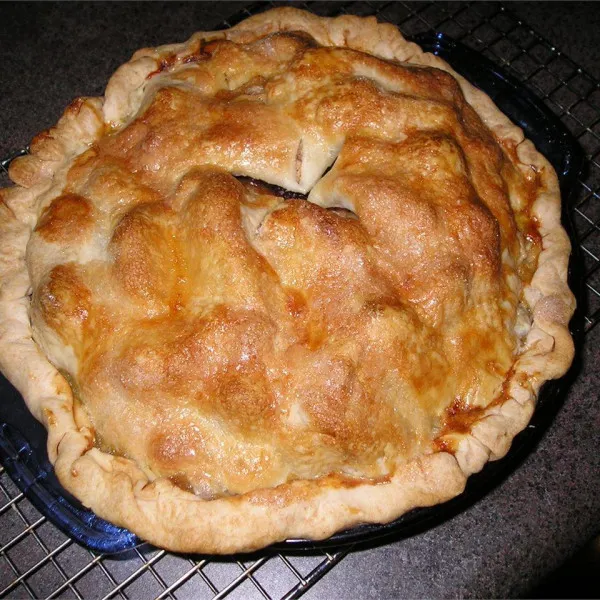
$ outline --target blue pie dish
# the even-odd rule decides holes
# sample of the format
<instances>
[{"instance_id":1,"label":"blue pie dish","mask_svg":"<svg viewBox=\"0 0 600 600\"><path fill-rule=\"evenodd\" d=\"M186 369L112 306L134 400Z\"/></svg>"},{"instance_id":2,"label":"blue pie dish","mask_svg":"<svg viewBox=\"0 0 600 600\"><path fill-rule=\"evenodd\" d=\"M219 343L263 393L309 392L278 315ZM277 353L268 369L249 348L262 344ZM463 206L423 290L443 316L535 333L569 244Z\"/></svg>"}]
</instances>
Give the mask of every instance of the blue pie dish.
<instances>
[{"instance_id":1,"label":"blue pie dish","mask_svg":"<svg viewBox=\"0 0 600 600\"><path fill-rule=\"evenodd\" d=\"M45 428L29 413L22 398L6 379L0 376L0 461L17 486L38 510L59 529L83 546L100 553L117 553L144 543L136 535L99 518L61 487L47 458ZM583 154L576 141L556 116L534 95L519 82L483 56L443 34L431 32L417 36L413 40L425 50L441 57L473 84L484 91L513 122L518 124L552 164L559 177L563 199L563 223L572 239L574 250L570 271L570 285L580 302L581 296L579 269L581 264L568 215L569 198L577 176L583 164ZM465 491L456 498L438 506L415 509L386 525L362 525L336 534L327 540L317 542L300 539L288 540L274 546L280 550L310 551L320 546L341 546L352 543L377 541L384 537L393 536L397 539L410 536L430 528L466 509L496 486L515 469L535 446L561 406L575 372L573 368L560 380L547 382L540 391L538 403L529 426L514 439L510 452L501 460L487 464L481 472L470 477ZM579 310L572 321L571 328L576 344L580 346L583 335L583 318Z\"/></svg>"}]
</instances>

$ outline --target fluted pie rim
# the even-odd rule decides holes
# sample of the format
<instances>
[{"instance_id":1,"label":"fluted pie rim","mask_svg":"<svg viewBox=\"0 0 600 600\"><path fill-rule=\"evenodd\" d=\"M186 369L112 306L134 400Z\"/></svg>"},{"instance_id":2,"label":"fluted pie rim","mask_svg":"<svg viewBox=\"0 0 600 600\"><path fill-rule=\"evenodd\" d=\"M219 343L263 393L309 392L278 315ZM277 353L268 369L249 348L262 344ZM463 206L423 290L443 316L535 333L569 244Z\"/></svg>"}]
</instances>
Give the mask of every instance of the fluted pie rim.
<instances>
[{"instance_id":1,"label":"fluted pie rim","mask_svg":"<svg viewBox=\"0 0 600 600\"><path fill-rule=\"evenodd\" d=\"M155 545L179 552L226 553L254 550L288 538L325 539L337 531L362 523L388 523L413 508L436 505L462 493L469 475L480 470L487 461L504 457L513 439L529 423L541 384L566 372L573 358L573 344L568 326L576 304L566 282L571 243L560 222L560 195L557 176L548 162L484 93L474 87L440 58L423 52L416 44L406 41L394 26L350 15L325 19L297 9L280 8L251 17L229 30L196 33L188 42L139 51L111 77L104 97L79 99L69 106L56 126L33 142L30 155L19 159L19 172L28 172L29 183L2 191L0 234L0 368L20 392L32 413L48 429L48 455L63 486L101 517L129 529ZM163 478L152 481L133 461L103 452L93 445L93 432L76 424L72 391L66 380L47 359L32 337L29 309L30 279L26 262L27 243L37 222L39 201L50 194L72 160L91 145L106 125L118 126L143 103L143 85L149 75L161 67L169 56L182 55L199 39L209 41L226 37L248 41L279 31L305 31L323 45L344 46L392 60L439 68L456 77L465 98L497 138L514 142L519 162L538 171L540 186L532 211L543 243L536 271L523 293L533 318L522 349L506 382L506 399L485 409L467 433L461 433L453 449L436 451L401 465L385 483L359 482L349 486L335 474L313 480L297 480L280 486L212 500L203 500Z\"/></svg>"}]
</instances>

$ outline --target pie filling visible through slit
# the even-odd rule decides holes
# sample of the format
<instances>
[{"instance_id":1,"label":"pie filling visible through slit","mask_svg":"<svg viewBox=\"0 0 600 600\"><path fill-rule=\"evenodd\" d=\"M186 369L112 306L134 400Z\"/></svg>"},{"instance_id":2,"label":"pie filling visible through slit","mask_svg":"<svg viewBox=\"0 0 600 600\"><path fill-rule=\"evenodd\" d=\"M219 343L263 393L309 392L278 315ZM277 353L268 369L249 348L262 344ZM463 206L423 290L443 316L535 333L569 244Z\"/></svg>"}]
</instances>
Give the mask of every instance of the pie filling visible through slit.
<instances>
[{"instance_id":1,"label":"pie filling visible through slit","mask_svg":"<svg viewBox=\"0 0 600 600\"><path fill-rule=\"evenodd\" d=\"M530 417L537 389L543 380L562 374L570 361L570 346L551 327L565 330L573 303L564 280L569 247L559 223L543 231L540 198L559 207L552 168L529 146L530 164L522 160L523 135L482 94L448 72L449 68L370 19L365 27L378 39L361 41L362 21L353 17L327 20L287 8L253 18L228 31L196 35L187 44L141 51L111 79L104 105L83 100L72 119L94 119L84 143L66 157L47 158L60 127L33 142L31 156L15 161L10 176L24 188L40 187L26 212L34 227L26 242L26 265L32 296L28 310L33 341L69 385L54 395L70 398L66 411L74 424L64 428L50 455L55 459L77 437L88 440L57 471L66 487L79 489L85 456L95 461L93 478L108 496L120 470L129 475L126 495L137 508L111 512L87 487L78 495L97 511L153 539L143 518L160 532L154 513L140 499L159 481L170 480L169 494L214 502L229 498L261 505L263 490L294 490L295 482L314 486L278 503L310 505L328 480L334 488L397 485L395 474L433 454L454 454L465 476L496 456ZM435 491L442 472L421 485L419 475L404 476L404 486L421 486L418 497L383 517L347 500L338 500L340 517L313 531L293 521L316 519L319 508L297 510L290 522L245 542L179 542L159 532L154 542L176 549L210 551L253 548L300 532L319 538L353 522L387 520L415 505L429 504L459 492L463 479L449 493ZM535 283L556 230L557 289ZM59 413L16 383L47 424ZM559 366L545 374L536 357L560 345ZM3 203L19 217L12 191L3 189ZM54 160L59 164L49 177L41 163ZM414 52L415 62L400 62L403 50Z\"/></svg>"}]
</instances>

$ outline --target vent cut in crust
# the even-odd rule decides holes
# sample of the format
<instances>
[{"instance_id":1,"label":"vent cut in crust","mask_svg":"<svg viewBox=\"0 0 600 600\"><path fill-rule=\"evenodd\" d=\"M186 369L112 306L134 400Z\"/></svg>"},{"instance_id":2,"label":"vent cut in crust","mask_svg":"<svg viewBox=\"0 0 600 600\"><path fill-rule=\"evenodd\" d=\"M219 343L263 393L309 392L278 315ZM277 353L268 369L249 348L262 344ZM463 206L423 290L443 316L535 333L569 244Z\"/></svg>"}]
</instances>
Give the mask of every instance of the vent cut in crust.
<instances>
[{"instance_id":1,"label":"vent cut in crust","mask_svg":"<svg viewBox=\"0 0 600 600\"><path fill-rule=\"evenodd\" d=\"M566 372L574 350L567 326L575 305L566 283L570 245L561 224L558 179L548 162L494 104L441 60L405 40L394 26L352 16L329 19L283 7L250 18L229 30L197 33L185 43L140 50L110 78L104 98L80 98L70 105L56 126L33 139L30 155L14 160L9 173L16 186L0 190L0 367L48 431L48 454L62 484L98 515L131 530L152 543L176 551L212 553L247 552L290 537L320 539L362 522L387 523L412 508L437 504L460 494L468 476L506 453L514 436L529 423L541 383Z\"/></svg>"}]
</instances>

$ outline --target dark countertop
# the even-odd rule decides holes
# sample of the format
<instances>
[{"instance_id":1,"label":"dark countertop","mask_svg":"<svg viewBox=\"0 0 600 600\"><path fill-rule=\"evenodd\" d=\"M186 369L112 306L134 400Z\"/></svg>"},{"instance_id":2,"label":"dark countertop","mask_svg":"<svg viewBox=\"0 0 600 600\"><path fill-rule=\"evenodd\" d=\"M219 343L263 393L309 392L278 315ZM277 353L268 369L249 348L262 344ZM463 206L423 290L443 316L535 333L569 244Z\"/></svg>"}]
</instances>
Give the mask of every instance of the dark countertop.
<instances>
[{"instance_id":1,"label":"dark countertop","mask_svg":"<svg viewBox=\"0 0 600 600\"><path fill-rule=\"evenodd\" d=\"M496 597L524 595L599 531L600 525L600 454L598 450L598 432L600 428L600 326L588 334L581 356L580 371L559 414L536 449L510 477L478 503L450 521L416 537L368 549L354 550L306 594L305 598L382 597ZM101 95L109 75L139 47L184 40L197 29L209 29L247 3L48 3L33 4L0 4L0 80L3 86L0 101L0 158L27 144L33 135L53 124L70 101L78 95ZM600 52L597 45L600 13L592 3L529 3L512 3L510 8L565 53L600 79Z\"/></svg>"}]
</instances>

